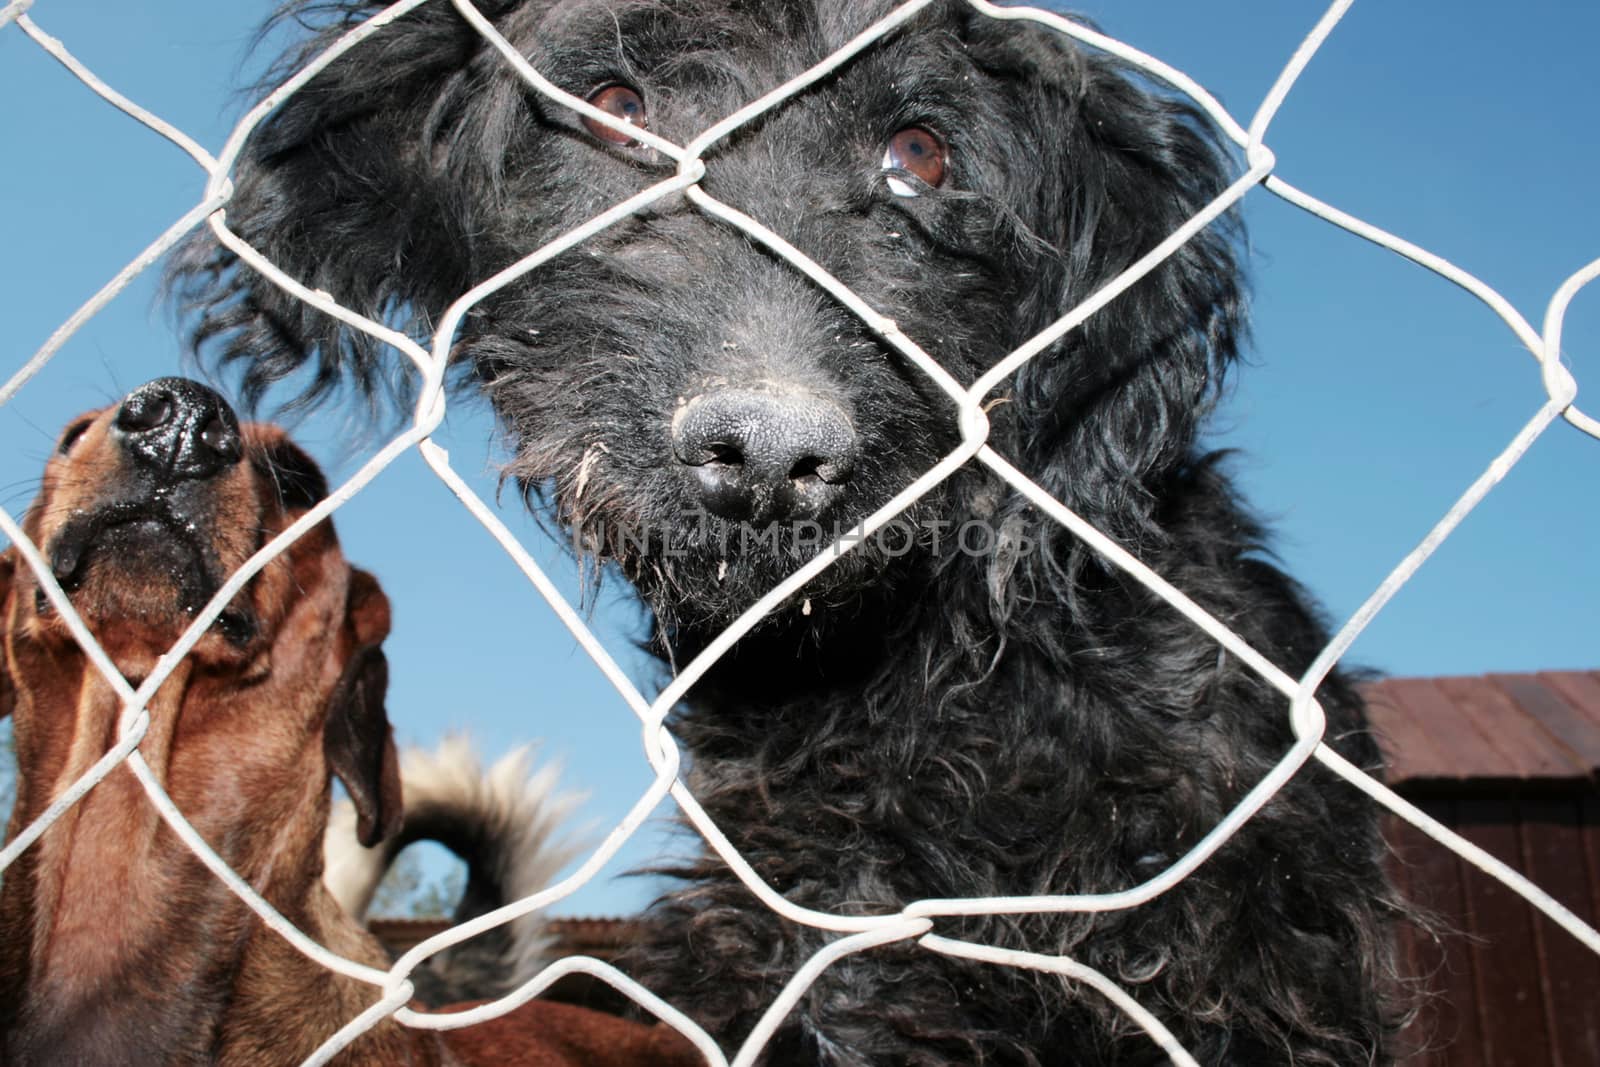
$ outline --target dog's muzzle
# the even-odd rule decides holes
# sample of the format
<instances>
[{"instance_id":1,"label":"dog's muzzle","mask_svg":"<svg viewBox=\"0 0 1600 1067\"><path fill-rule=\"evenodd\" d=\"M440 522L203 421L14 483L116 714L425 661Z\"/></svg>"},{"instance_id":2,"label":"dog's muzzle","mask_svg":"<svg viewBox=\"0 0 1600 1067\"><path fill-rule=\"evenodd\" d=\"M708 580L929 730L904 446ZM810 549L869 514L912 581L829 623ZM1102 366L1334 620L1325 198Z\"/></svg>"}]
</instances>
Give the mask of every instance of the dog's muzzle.
<instances>
[{"instance_id":1,"label":"dog's muzzle","mask_svg":"<svg viewBox=\"0 0 1600 1067\"><path fill-rule=\"evenodd\" d=\"M80 501L44 545L54 577L69 595L83 588L97 560L116 569L119 584L156 582L173 587L180 609L191 614L211 597L222 580L208 532L215 528L219 495L226 491L223 476L237 469L245 454L237 416L225 400L208 386L183 378L169 377L149 382L130 393L111 416L98 462L91 458L69 460L83 465L73 478L95 485L94 499ZM255 630L246 613L229 609L219 618L218 627L237 644L244 644ZM39 615L50 614L50 605L40 590L35 602Z\"/></svg>"}]
</instances>

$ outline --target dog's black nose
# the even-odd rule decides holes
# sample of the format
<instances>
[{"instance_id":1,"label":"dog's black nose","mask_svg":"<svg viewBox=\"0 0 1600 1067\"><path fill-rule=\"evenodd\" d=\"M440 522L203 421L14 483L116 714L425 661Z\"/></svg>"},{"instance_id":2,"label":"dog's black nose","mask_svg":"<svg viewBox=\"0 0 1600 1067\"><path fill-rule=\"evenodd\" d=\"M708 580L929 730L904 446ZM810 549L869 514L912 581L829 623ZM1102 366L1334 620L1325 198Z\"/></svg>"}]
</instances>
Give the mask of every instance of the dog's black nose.
<instances>
[{"instance_id":1,"label":"dog's black nose","mask_svg":"<svg viewBox=\"0 0 1600 1067\"><path fill-rule=\"evenodd\" d=\"M850 419L838 406L802 390L770 391L730 388L692 398L675 416L672 442L679 461L688 467L698 487L701 501L709 513L733 521L764 521L813 518L825 511L842 493L856 458L856 438Z\"/></svg>"},{"instance_id":2,"label":"dog's black nose","mask_svg":"<svg viewBox=\"0 0 1600 1067\"><path fill-rule=\"evenodd\" d=\"M243 454L237 417L224 399L208 386L183 378L171 377L154 380L136 389L125 398L114 420L114 428L121 433L124 445L134 460L173 480L209 478L237 463Z\"/></svg>"}]
</instances>

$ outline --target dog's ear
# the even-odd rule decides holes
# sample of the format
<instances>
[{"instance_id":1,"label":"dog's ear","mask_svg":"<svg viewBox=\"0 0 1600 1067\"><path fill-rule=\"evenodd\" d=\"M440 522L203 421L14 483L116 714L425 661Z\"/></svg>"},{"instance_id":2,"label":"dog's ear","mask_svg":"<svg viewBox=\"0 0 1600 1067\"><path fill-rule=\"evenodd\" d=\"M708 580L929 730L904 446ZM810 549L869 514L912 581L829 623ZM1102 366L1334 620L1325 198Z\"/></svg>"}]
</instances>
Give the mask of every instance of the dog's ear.
<instances>
[{"instance_id":1,"label":"dog's ear","mask_svg":"<svg viewBox=\"0 0 1600 1067\"><path fill-rule=\"evenodd\" d=\"M1230 214L1194 237L1131 288L1017 373L1012 425L1026 431L1016 444L1027 468L1048 490L1125 544L1158 535L1153 514L1162 481L1192 457L1196 438L1244 332L1245 296L1237 258L1237 222ZM1022 64L1033 84L1016 102L1043 171L1029 209L1031 229L1056 251L1039 263L1037 299L1018 302L1034 316L1022 330L1036 332L1110 283L1226 189L1236 169L1204 114L1111 57L1079 48L1051 31L1012 35L1003 46L1029 51Z\"/></svg>"},{"instance_id":2,"label":"dog's ear","mask_svg":"<svg viewBox=\"0 0 1600 1067\"><path fill-rule=\"evenodd\" d=\"M379 643L389 631L389 604L377 583L367 572L355 571L352 575L347 621L356 646L331 697L324 732L324 752L330 768L343 784L357 813L357 839L368 848L400 830L403 808L398 758L385 706L388 675L387 661Z\"/></svg>"},{"instance_id":3,"label":"dog's ear","mask_svg":"<svg viewBox=\"0 0 1600 1067\"><path fill-rule=\"evenodd\" d=\"M369 646L359 649L348 664L333 697L324 731L324 747L328 764L345 787L358 816L357 835L362 846L370 847L399 831L403 810L398 760L384 703L387 680L387 662L380 648Z\"/></svg>"},{"instance_id":4,"label":"dog's ear","mask_svg":"<svg viewBox=\"0 0 1600 1067\"><path fill-rule=\"evenodd\" d=\"M346 619L359 646L378 646L389 634L392 623L392 612L389 600L372 574L357 568L352 568L347 596Z\"/></svg>"},{"instance_id":5,"label":"dog's ear","mask_svg":"<svg viewBox=\"0 0 1600 1067\"><path fill-rule=\"evenodd\" d=\"M516 81L485 42L448 3L422 5L342 55L281 105L253 132L238 162L225 218L228 228L307 288L325 291L341 304L377 320L429 322L484 274L473 268L474 235L483 231L468 215L478 200L467 191L499 188L485 169L502 165L507 131L529 125L522 93L505 88ZM254 408L272 383L287 377L306 383L300 400L310 403L329 394L347 377L370 395L394 384L380 344L280 290L201 229L175 253L166 279L192 321L192 343L222 364L243 367L241 401ZM316 32L279 58L256 92L264 95L386 4L365 0L302 0L284 5L279 19ZM504 18L504 2L477 4L489 16ZM500 110L486 116L488 94Z\"/></svg>"}]
</instances>

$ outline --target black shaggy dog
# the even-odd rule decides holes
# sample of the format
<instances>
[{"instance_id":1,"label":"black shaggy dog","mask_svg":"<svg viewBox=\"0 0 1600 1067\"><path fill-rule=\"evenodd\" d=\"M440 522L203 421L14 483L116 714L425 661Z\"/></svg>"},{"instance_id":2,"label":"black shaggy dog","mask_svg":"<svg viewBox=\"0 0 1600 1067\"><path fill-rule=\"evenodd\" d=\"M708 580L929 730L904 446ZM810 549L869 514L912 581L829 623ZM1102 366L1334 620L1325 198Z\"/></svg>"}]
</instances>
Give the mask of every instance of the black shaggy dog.
<instances>
[{"instance_id":1,"label":"black shaggy dog","mask_svg":"<svg viewBox=\"0 0 1600 1067\"><path fill-rule=\"evenodd\" d=\"M798 905L851 914L889 914L920 898L1119 891L1158 875L1218 821L1292 743L1284 698L1159 600L973 464L916 504L892 535L860 544L748 636L695 687L673 723L691 753L690 788L767 883ZM813 526L849 528L958 445L954 405L916 369L810 281L745 235L674 194L478 304L455 339L455 362L488 394L517 447L510 473L583 550L621 570L651 609L657 653L680 665L816 549ZM1117 62L1038 26L999 22L951 1L933 6L816 86L719 143L706 155L705 191L764 222L839 278L965 383L1105 284L1225 188L1232 165L1197 112ZM577 224L673 173L671 160L532 91L445 0L398 19L329 67L259 129L240 164L227 224L293 275L358 310L427 327L462 292ZM1390 1058L1387 923L1394 914L1372 810L1352 791L1311 765L1198 873L1143 907L1110 914L939 920L937 934L1077 959L1122 984L1206 1064L1366 1064ZM988 397L991 446L1294 674L1305 668L1326 637L1301 589L1263 558L1262 533L1197 435L1245 329L1236 232L1213 226ZM890 6L842 0L483 0L478 7L557 85L678 144L831 53ZM768 1064L1141 1064L1165 1060L1152 1041L1094 989L1044 973L965 962L904 943L845 958L820 976L768 1048ZM632 967L732 1048L826 934L776 918L709 856L654 910L653 939ZM381 393L383 354L202 241L189 246L177 269L204 343L242 366L250 394L291 375L318 394L349 378ZM1321 689L1333 744L1360 765L1377 763L1350 681L1336 674ZM378 6L347 0L295 8L309 35L282 63L294 69Z\"/></svg>"}]
</instances>

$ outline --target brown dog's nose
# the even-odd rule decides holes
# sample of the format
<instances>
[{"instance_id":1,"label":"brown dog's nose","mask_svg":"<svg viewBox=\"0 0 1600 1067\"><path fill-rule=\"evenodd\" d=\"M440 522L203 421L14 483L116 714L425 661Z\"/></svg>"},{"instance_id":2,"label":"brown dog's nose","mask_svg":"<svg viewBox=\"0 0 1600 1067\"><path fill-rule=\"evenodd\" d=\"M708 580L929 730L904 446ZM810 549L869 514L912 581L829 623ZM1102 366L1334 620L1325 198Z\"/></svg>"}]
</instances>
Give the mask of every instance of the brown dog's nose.
<instances>
[{"instance_id":1,"label":"brown dog's nose","mask_svg":"<svg viewBox=\"0 0 1600 1067\"><path fill-rule=\"evenodd\" d=\"M171 377L154 380L133 391L122 403L113 424L133 460L172 480L209 478L237 463L243 454L237 417L224 399L208 386L183 378Z\"/></svg>"}]
</instances>

